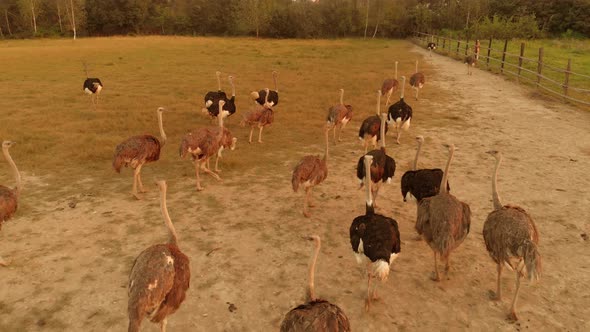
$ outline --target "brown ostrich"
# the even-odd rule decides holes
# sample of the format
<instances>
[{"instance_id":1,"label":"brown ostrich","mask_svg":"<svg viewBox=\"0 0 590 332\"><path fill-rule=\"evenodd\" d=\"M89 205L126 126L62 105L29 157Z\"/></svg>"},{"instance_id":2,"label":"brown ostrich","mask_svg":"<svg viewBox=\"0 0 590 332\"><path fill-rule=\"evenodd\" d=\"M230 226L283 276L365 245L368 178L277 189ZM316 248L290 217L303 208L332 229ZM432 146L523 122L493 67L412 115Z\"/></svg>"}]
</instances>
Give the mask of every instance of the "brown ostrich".
<instances>
[{"instance_id":1,"label":"brown ostrich","mask_svg":"<svg viewBox=\"0 0 590 332\"><path fill-rule=\"evenodd\" d=\"M141 180L141 170L144 164L159 160L161 149L166 143L167 138L163 128L162 113L166 110L162 107L158 107L157 113L160 135L160 140L154 136L150 135L140 135L131 137L117 145L113 159L112 166L118 174L123 166L134 168L132 194L138 200L142 198L138 195L137 187L139 186L139 193L146 193Z\"/></svg>"},{"instance_id":2,"label":"brown ostrich","mask_svg":"<svg viewBox=\"0 0 590 332\"><path fill-rule=\"evenodd\" d=\"M197 190L200 191L204 189L200 183L200 170L201 168L216 179L221 180L218 174L212 171L206 166L209 158L218 153L224 142L223 137L232 135L223 135L229 132L223 127L223 120L227 115L222 113L221 116L218 116L219 128L202 128L192 132L190 132L184 136L179 149L180 157L183 158L188 154L190 154L194 163L197 181ZM221 109L225 103L222 99L219 102L219 109ZM232 137L233 148L235 146L235 142Z\"/></svg>"},{"instance_id":3,"label":"brown ostrich","mask_svg":"<svg viewBox=\"0 0 590 332\"><path fill-rule=\"evenodd\" d=\"M317 155L308 155L302 158L299 163L295 167L292 176L292 188L296 193L301 185L304 188L306 193L303 206L303 212L304 216L309 218L311 215L308 211L308 206L313 207L314 205L311 199L312 193L312 189L317 185L323 182L326 178L328 174L327 162L329 146L329 128L327 125L324 130L326 147L325 149L325 153L322 159Z\"/></svg>"},{"instance_id":4,"label":"brown ostrich","mask_svg":"<svg viewBox=\"0 0 590 332\"><path fill-rule=\"evenodd\" d=\"M387 94L386 107L389 106L389 101L391 97L391 96L399 87L399 83L397 79L398 61L395 61L395 69L394 78L389 78L384 80L382 84L381 91L381 95L384 96Z\"/></svg>"},{"instance_id":5,"label":"brown ostrich","mask_svg":"<svg viewBox=\"0 0 590 332\"><path fill-rule=\"evenodd\" d=\"M321 241L319 236L315 235L308 238L315 241L315 248L311 264L309 270L309 302L305 303L294 308L285 315L280 327L280 332L348 332L351 330L349 320L343 311L336 305L324 300L315 297L314 286L314 280L315 268L321 245Z\"/></svg>"},{"instance_id":6,"label":"brown ostrich","mask_svg":"<svg viewBox=\"0 0 590 332\"><path fill-rule=\"evenodd\" d=\"M365 147L364 153L367 153L369 143L373 143L372 144L375 149L378 141L381 140L381 129L380 131L381 123L380 101L381 95L381 91L377 89L377 103L376 114L369 117L364 120L361 125L358 136L363 143L364 149ZM388 126L386 123L385 130L386 134L388 130Z\"/></svg>"},{"instance_id":7,"label":"brown ostrich","mask_svg":"<svg viewBox=\"0 0 590 332\"><path fill-rule=\"evenodd\" d=\"M495 168L492 179L492 193L494 210L488 215L483 228L483 235L487 251L497 265L497 290L493 299L501 301L501 272L504 264L516 273L516 290L512 301L509 318L515 321L519 319L516 314L516 304L520 287L520 278L525 275L530 281L538 280L541 272L541 257L538 251L539 234L532 218L523 208L512 205L502 205L497 190L497 178L499 166L502 160L502 154L497 151L488 151L496 160Z\"/></svg>"},{"instance_id":8,"label":"brown ostrich","mask_svg":"<svg viewBox=\"0 0 590 332\"><path fill-rule=\"evenodd\" d=\"M274 119L274 112L271 105L268 101L269 91L266 87L265 102L261 105L256 104L254 109L244 114L243 118L240 124L243 126L248 125L250 126L249 143L252 143L252 137L254 126L258 126L259 132L258 143L262 143L261 137L262 131L265 126L271 125Z\"/></svg>"},{"instance_id":9,"label":"brown ostrich","mask_svg":"<svg viewBox=\"0 0 590 332\"><path fill-rule=\"evenodd\" d=\"M475 67L477 60L475 56L471 55L465 57L464 62L467 66L467 73L468 75L472 75L472 67Z\"/></svg>"},{"instance_id":10,"label":"brown ostrich","mask_svg":"<svg viewBox=\"0 0 590 332\"><path fill-rule=\"evenodd\" d=\"M353 110L351 105L345 105L343 101L344 89L340 89L340 104L330 107L328 114L327 121L327 125L333 128L333 135L335 143L341 141L340 135L342 130L351 119L353 114ZM338 138L336 141L336 128L339 128L338 134Z\"/></svg>"},{"instance_id":11,"label":"brown ostrich","mask_svg":"<svg viewBox=\"0 0 590 332\"><path fill-rule=\"evenodd\" d=\"M418 207L418 212L417 221L415 227L417 231L429 245L433 251L434 257L434 272L431 279L435 281L440 281L437 263L437 253L445 263L445 273L448 278L448 274L450 267L450 253L460 245L469 233L471 212L469 205L459 200L447 191L447 178L455 147L452 145L445 145L449 151L449 156L440 186L440 192L435 196L423 198Z\"/></svg>"},{"instance_id":12,"label":"brown ostrich","mask_svg":"<svg viewBox=\"0 0 590 332\"><path fill-rule=\"evenodd\" d=\"M234 150L236 145L237 139L231 133L228 128L223 127L222 132L222 136L220 146L218 151L216 155L215 166L214 172L220 173L222 171L218 167L219 160L222 156L222 152L226 149ZM217 127L218 128L212 128L211 131L214 136L218 136L221 128ZM209 163L210 159L211 158L207 158L207 168L211 169Z\"/></svg>"},{"instance_id":13,"label":"brown ostrich","mask_svg":"<svg viewBox=\"0 0 590 332\"><path fill-rule=\"evenodd\" d=\"M425 77L423 73L419 72L418 71L418 60L416 60L415 67L415 72L410 78L410 86L416 90L415 99L418 100L418 96L419 90L420 89L424 86L425 82Z\"/></svg>"},{"instance_id":14,"label":"brown ostrich","mask_svg":"<svg viewBox=\"0 0 590 332\"><path fill-rule=\"evenodd\" d=\"M146 316L154 323L159 323L161 332L165 332L168 317L177 311L184 300L190 283L190 264L189 259L178 247L177 235L167 210L166 201L167 184L162 180L157 182L160 192L160 204L163 217L169 233L168 243L154 245L142 251L133 264L129 278L128 291L128 311L129 321L128 332L138 332L142 321Z\"/></svg>"},{"instance_id":15,"label":"brown ostrich","mask_svg":"<svg viewBox=\"0 0 590 332\"><path fill-rule=\"evenodd\" d=\"M21 177L15 163L9 153L9 148L16 144L14 141L3 141L2 146L2 151L5 158L11 167L14 174L16 185L13 189L0 185L0 230L3 222L11 218L16 211L18 206L18 200L22 187ZM0 256L0 265L4 266L8 265Z\"/></svg>"}]
</instances>

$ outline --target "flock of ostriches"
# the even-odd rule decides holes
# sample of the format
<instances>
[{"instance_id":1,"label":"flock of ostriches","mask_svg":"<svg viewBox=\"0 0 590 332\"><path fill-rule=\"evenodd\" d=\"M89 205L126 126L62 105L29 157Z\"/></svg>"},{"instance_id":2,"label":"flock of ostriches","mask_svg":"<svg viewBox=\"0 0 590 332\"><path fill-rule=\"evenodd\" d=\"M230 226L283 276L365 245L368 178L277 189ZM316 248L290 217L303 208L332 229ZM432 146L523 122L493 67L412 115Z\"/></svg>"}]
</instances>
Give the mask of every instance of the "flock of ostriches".
<instances>
[{"instance_id":1,"label":"flock of ostriches","mask_svg":"<svg viewBox=\"0 0 590 332\"><path fill-rule=\"evenodd\" d=\"M404 100L405 77L401 75L401 84L397 79L397 62L395 63L395 78L386 78L377 94L377 114L364 119L359 131L359 138L364 142L365 154L358 159L357 177L366 190L366 213L354 219L350 227L350 241L354 254L368 279L365 309L369 310L371 302L376 296L377 282L387 281L391 265L400 252L400 234L396 220L375 212L377 194L381 184L392 182L396 167L395 159L386 154L385 137L389 125L396 129L398 145L401 131L409 128L413 110ZM148 247L136 258L129 277L128 294L129 331L138 331L144 317L160 325L161 331L165 330L167 317L175 312L184 300L189 287L190 275L189 258L180 250L175 229L169 217L166 205L166 182L159 181L161 211L169 233L169 242ZM448 158L445 169L418 169L418 158L424 139L420 135L416 139L418 146L412 169L404 173L400 180L403 201L417 201L417 217L415 228L432 250L434 257L434 271L430 279L440 281L438 258L444 263L444 272L446 277L450 267L450 254L460 246L470 231L470 207L450 193L448 175L455 147L447 144ZM487 151L496 160L492 179L493 209L485 221L483 232L486 248L497 267L497 289L493 299L501 300L501 275L504 265L516 273L516 289L511 305L509 317L516 321L516 305L521 278L538 279L541 268L541 259L537 248L539 237L535 224L529 214L521 207L502 204L497 191L497 175L502 156L499 151ZM188 155L194 160L198 190L202 190L199 175L200 169L218 179L218 160L222 150L235 147L236 139L223 124L224 118L236 113L234 80L229 76L233 94L229 97L221 88L220 73L217 72L218 90L206 93L203 111L218 119L218 126L207 127L192 131L183 137L179 152L181 157ZM315 248L309 272L309 301L293 309L287 313L280 327L280 331L350 331L350 325L345 313L336 305L314 297L314 270L320 247L320 237L312 236ZM352 106L344 104L343 97L345 91L341 89L340 103L329 109L324 129L326 149L323 157L311 155L303 157L292 172L292 188L296 193L301 186L305 191L303 214L310 217L312 188L324 181L328 175L329 130L333 130L334 140L340 140L340 131L352 119ZM144 189L141 179L141 170L144 164L158 160L162 146L167 142L162 123L163 108L157 109L161 139L148 135L133 136L116 146L112 166L118 173L124 165L134 169L132 193L138 200ZM261 142L262 129L273 122L273 108L278 105L277 73L273 72L275 90L266 89L250 93L255 103L254 108L243 116L242 124L251 126L249 142L255 125L259 128L258 142ZM15 213L22 186L18 170L8 151L15 142L4 141L2 145L3 153L15 175L16 187L12 189L0 185L0 225ZM84 83L84 90L91 95L94 106L102 87L102 81L89 77ZM424 85L425 77L418 71L416 61L416 72L410 77L410 85L417 90L414 98L418 101L418 90ZM386 95L388 112L380 113L381 96ZM391 94L400 89L400 101L389 105ZM216 155L215 171L210 169L209 160ZM378 141L381 146L367 152L370 142L375 148ZM8 264L0 258L0 265Z\"/></svg>"}]
</instances>

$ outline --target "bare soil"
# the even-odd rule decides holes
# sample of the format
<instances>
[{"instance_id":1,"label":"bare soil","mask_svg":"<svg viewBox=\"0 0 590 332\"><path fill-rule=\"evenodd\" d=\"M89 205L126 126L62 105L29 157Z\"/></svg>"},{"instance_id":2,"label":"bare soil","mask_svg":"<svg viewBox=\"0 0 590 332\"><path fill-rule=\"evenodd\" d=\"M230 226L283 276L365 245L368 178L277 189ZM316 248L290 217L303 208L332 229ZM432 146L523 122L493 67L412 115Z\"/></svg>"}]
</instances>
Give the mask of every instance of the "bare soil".
<instances>
[{"instance_id":1,"label":"bare soil","mask_svg":"<svg viewBox=\"0 0 590 332\"><path fill-rule=\"evenodd\" d=\"M398 164L394 183L381 188L378 211L399 221L402 239L402 254L394 264L389 280L378 288L381 298L368 314L363 310L366 281L361 275L350 248L348 230L353 218L364 213L363 195L354 176L355 163L363 152L356 135L359 124L370 111L359 111L343 133L344 143L332 145L328 179L314 190L316 205L310 220L301 215L303 193L293 193L290 184L291 170L302 155L323 151L322 144L302 147L300 155L286 155L271 139L280 132L272 129L264 132L265 148L244 143L246 129L237 129L242 141L222 162L222 183L204 176L205 192L196 192L192 168L186 163L185 173L169 180L168 206L179 235L181 248L191 259L192 277L188 297L178 312L169 318L168 331L277 331L284 314L305 300L307 268L313 244L301 237L317 233L324 240L316 275L317 295L339 305L347 313L354 331L459 330L490 331L575 331L590 330L589 252L590 218L590 114L538 96L534 92L479 69L468 77L464 64L414 48L414 52L425 60L420 64L427 80L418 101L413 100L413 91L406 89L406 99L415 108L411 129L402 135L402 145L395 145L392 132L388 135L389 153ZM12 264L0 270L0 331L119 331L127 329L127 279L134 258L147 246L166 240L164 224L159 211L157 188L148 180L156 177L157 166L144 166L144 182L151 190L141 202L130 197L131 175L127 169L122 176L113 173L105 163L105 178L80 178L63 187L52 186L53 180L22 171L27 197L14 218L2 226L0 255ZM419 167L443 167L447 156L441 144L453 141L458 149L449 175L453 194L472 206L472 232L452 257L450 279L435 283L428 278L433 265L432 252L423 241L415 241L415 203L403 203L398 182L415 154L414 136L421 134L427 137ZM540 232L544 272L539 283L522 285L519 302L520 322L511 324L506 318L514 288L514 274L505 271L503 281L504 301L489 301L489 291L495 288L496 268L485 249L482 234L483 222L492 208L491 189L492 158L483 152L492 149L502 150L505 158L499 174L499 190L503 202L523 206L534 218ZM265 164L242 173L230 172L242 153L272 154L280 162L270 170ZM143 331L158 331L158 326L144 321Z\"/></svg>"}]
</instances>

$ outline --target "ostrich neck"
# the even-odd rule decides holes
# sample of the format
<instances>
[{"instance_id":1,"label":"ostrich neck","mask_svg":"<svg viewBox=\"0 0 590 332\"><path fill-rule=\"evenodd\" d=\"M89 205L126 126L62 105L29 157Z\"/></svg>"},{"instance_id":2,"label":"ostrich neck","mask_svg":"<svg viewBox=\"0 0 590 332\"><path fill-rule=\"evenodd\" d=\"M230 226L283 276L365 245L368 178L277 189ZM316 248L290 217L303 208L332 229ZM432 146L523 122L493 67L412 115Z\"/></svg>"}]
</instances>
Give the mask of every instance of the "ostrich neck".
<instances>
[{"instance_id":1,"label":"ostrich neck","mask_svg":"<svg viewBox=\"0 0 590 332\"><path fill-rule=\"evenodd\" d=\"M344 90L341 90L340 99L340 104L343 105L344 105L343 100Z\"/></svg>"},{"instance_id":2,"label":"ostrich neck","mask_svg":"<svg viewBox=\"0 0 590 332\"><path fill-rule=\"evenodd\" d=\"M221 142L223 137L223 132L224 128L223 123L222 108L220 104L220 110L218 115L219 123L219 127L218 141Z\"/></svg>"},{"instance_id":3,"label":"ostrich neck","mask_svg":"<svg viewBox=\"0 0 590 332\"><path fill-rule=\"evenodd\" d=\"M366 190L366 202L367 206L372 207L373 205L373 201L371 187L371 174L370 170L372 161L372 158L366 158L364 159L365 167L365 172L364 183Z\"/></svg>"},{"instance_id":4,"label":"ostrich neck","mask_svg":"<svg viewBox=\"0 0 590 332\"><path fill-rule=\"evenodd\" d=\"M419 141L418 144L417 150L414 161L413 166L413 170L417 170L417 168L418 160L421 149L422 143L423 145L422 141Z\"/></svg>"},{"instance_id":5,"label":"ostrich neck","mask_svg":"<svg viewBox=\"0 0 590 332\"><path fill-rule=\"evenodd\" d=\"M21 189L22 185L21 182L21 176L19 172L15 163L11 157L8 150L8 147L3 147L3 153L7 161L11 167L13 171L16 183L15 192L17 198L20 194Z\"/></svg>"},{"instance_id":6,"label":"ostrich neck","mask_svg":"<svg viewBox=\"0 0 590 332\"><path fill-rule=\"evenodd\" d=\"M497 189L497 177L500 164L502 160L502 156L499 156L496 161L495 168L492 178L492 192L494 209L497 210L501 209L503 206L500 200L500 198Z\"/></svg>"},{"instance_id":7,"label":"ostrich neck","mask_svg":"<svg viewBox=\"0 0 590 332\"><path fill-rule=\"evenodd\" d=\"M265 90L265 105L268 103L269 91L270 90Z\"/></svg>"},{"instance_id":8,"label":"ostrich neck","mask_svg":"<svg viewBox=\"0 0 590 332\"><path fill-rule=\"evenodd\" d=\"M447 180L451 162L453 157L454 152L454 148L449 150L449 155L448 159L441 182L440 186L439 193L447 193Z\"/></svg>"},{"instance_id":9,"label":"ostrich neck","mask_svg":"<svg viewBox=\"0 0 590 332\"><path fill-rule=\"evenodd\" d=\"M319 237L314 239L315 243L315 248L311 264L310 263L309 274L309 290L310 302L315 300L316 299L315 294L314 284L315 272L315 267L319 253L321 244Z\"/></svg>"},{"instance_id":10,"label":"ostrich neck","mask_svg":"<svg viewBox=\"0 0 590 332\"><path fill-rule=\"evenodd\" d=\"M380 101L381 95L379 91L377 95L378 99L376 110L376 114L380 117Z\"/></svg>"},{"instance_id":11,"label":"ostrich neck","mask_svg":"<svg viewBox=\"0 0 590 332\"><path fill-rule=\"evenodd\" d=\"M381 140L381 145L384 149L385 147L385 139L386 133L385 135L386 117L387 117L386 115L382 115L381 118L380 130Z\"/></svg>"},{"instance_id":12,"label":"ostrich neck","mask_svg":"<svg viewBox=\"0 0 590 332\"><path fill-rule=\"evenodd\" d=\"M233 80L234 79L230 80L230 82L232 89L232 97L235 97L235 86Z\"/></svg>"},{"instance_id":13,"label":"ostrich neck","mask_svg":"<svg viewBox=\"0 0 590 332\"><path fill-rule=\"evenodd\" d=\"M158 119L159 128L161 139L161 144L163 147L166 143L167 139L167 137L164 131L163 124L162 112L158 111L158 115L157 113Z\"/></svg>"},{"instance_id":14,"label":"ostrich neck","mask_svg":"<svg viewBox=\"0 0 590 332\"><path fill-rule=\"evenodd\" d=\"M166 188L162 188L160 192L161 200L161 211L165 221L165 223L169 231L169 243L173 244L177 244L177 234L168 212L166 201Z\"/></svg>"},{"instance_id":15,"label":"ostrich neck","mask_svg":"<svg viewBox=\"0 0 590 332\"><path fill-rule=\"evenodd\" d=\"M394 77L397 81L398 73L398 63L396 60L395 64L395 68Z\"/></svg>"},{"instance_id":16,"label":"ostrich neck","mask_svg":"<svg viewBox=\"0 0 590 332\"><path fill-rule=\"evenodd\" d=\"M325 147L324 162L327 162L328 157L329 153L329 130L325 130Z\"/></svg>"},{"instance_id":17,"label":"ostrich neck","mask_svg":"<svg viewBox=\"0 0 590 332\"><path fill-rule=\"evenodd\" d=\"M418 61L416 61L415 66L415 73L418 73Z\"/></svg>"},{"instance_id":18,"label":"ostrich neck","mask_svg":"<svg viewBox=\"0 0 590 332\"><path fill-rule=\"evenodd\" d=\"M277 78L276 73L274 76L273 74L274 87L276 92L278 93L278 89Z\"/></svg>"},{"instance_id":19,"label":"ostrich neck","mask_svg":"<svg viewBox=\"0 0 590 332\"><path fill-rule=\"evenodd\" d=\"M218 87L218 91L221 91L221 81L220 76L219 74L215 75L217 76Z\"/></svg>"},{"instance_id":20,"label":"ostrich neck","mask_svg":"<svg viewBox=\"0 0 590 332\"><path fill-rule=\"evenodd\" d=\"M404 76L402 79L402 86L400 95L400 99L403 99L404 97L405 84L406 80Z\"/></svg>"}]
</instances>

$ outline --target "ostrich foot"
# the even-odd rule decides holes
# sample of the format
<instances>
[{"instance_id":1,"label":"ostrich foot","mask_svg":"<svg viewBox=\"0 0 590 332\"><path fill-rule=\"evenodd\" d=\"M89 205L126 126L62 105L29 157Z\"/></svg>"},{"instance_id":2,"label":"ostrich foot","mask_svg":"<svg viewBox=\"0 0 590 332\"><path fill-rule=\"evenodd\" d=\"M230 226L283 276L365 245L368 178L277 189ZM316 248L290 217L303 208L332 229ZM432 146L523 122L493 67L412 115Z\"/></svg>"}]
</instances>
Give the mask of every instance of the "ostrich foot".
<instances>
[{"instance_id":1,"label":"ostrich foot","mask_svg":"<svg viewBox=\"0 0 590 332\"><path fill-rule=\"evenodd\" d=\"M399 146L401 144L398 138L396 141L396 142Z\"/></svg>"},{"instance_id":2,"label":"ostrich foot","mask_svg":"<svg viewBox=\"0 0 590 332\"><path fill-rule=\"evenodd\" d=\"M315 207L316 206L315 203L314 203L310 201L308 204L309 207Z\"/></svg>"},{"instance_id":3,"label":"ostrich foot","mask_svg":"<svg viewBox=\"0 0 590 332\"><path fill-rule=\"evenodd\" d=\"M215 169L215 172L220 173L223 171L219 169Z\"/></svg>"},{"instance_id":4,"label":"ostrich foot","mask_svg":"<svg viewBox=\"0 0 590 332\"><path fill-rule=\"evenodd\" d=\"M202 186L198 185L197 185L196 189L197 187L197 191L203 191L204 189Z\"/></svg>"},{"instance_id":5,"label":"ostrich foot","mask_svg":"<svg viewBox=\"0 0 590 332\"><path fill-rule=\"evenodd\" d=\"M149 191L145 189L143 187L139 189L139 193L145 193L149 192Z\"/></svg>"},{"instance_id":6,"label":"ostrich foot","mask_svg":"<svg viewBox=\"0 0 590 332\"><path fill-rule=\"evenodd\" d=\"M258 140L258 143L263 143L263 141L262 140Z\"/></svg>"},{"instance_id":7,"label":"ostrich foot","mask_svg":"<svg viewBox=\"0 0 590 332\"><path fill-rule=\"evenodd\" d=\"M133 192L131 194L138 200L142 200L141 196L137 193Z\"/></svg>"},{"instance_id":8,"label":"ostrich foot","mask_svg":"<svg viewBox=\"0 0 590 332\"><path fill-rule=\"evenodd\" d=\"M311 214L307 211L303 211L303 214L306 218L310 218L311 216Z\"/></svg>"},{"instance_id":9,"label":"ostrich foot","mask_svg":"<svg viewBox=\"0 0 590 332\"><path fill-rule=\"evenodd\" d=\"M495 301L501 301L501 296L494 291L490 290L488 292L488 296L490 300Z\"/></svg>"},{"instance_id":10,"label":"ostrich foot","mask_svg":"<svg viewBox=\"0 0 590 332\"><path fill-rule=\"evenodd\" d=\"M518 321L518 318L514 310L510 310L512 311L507 315L507 320L512 321L510 322L514 322Z\"/></svg>"},{"instance_id":11,"label":"ostrich foot","mask_svg":"<svg viewBox=\"0 0 590 332\"><path fill-rule=\"evenodd\" d=\"M436 272L432 272L430 276L430 279L433 281L440 282L440 277Z\"/></svg>"},{"instance_id":12,"label":"ostrich foot","mask_svg":"<svg viewBox=\"0 0 590 332\"><path fill-rule=\"evenodd\" d=\"M0 259L0 266L6 266L4 267L8 266L8 264L1 256Z\"/></svg>"}]
</instances>

